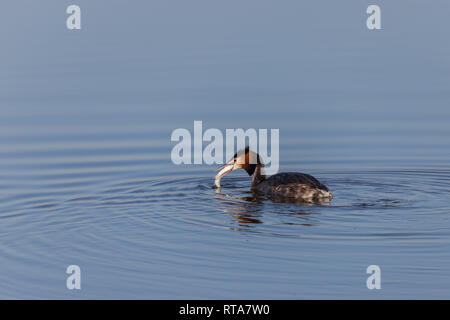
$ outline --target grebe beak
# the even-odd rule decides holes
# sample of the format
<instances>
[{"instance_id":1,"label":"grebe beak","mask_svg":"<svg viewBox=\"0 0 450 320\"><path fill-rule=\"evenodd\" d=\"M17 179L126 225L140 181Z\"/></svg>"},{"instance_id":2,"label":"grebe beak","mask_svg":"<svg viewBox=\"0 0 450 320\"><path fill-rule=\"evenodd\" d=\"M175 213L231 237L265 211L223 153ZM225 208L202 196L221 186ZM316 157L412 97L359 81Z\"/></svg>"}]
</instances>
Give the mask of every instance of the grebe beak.
<instances>
[{"instance_id":1,"label":"grebe beak","mask_svg":"<svg viewBox=\"0 0 450 320\"><path fill-rule=\"evenodd\" d=\"M220 170L216 176L215 178L215 182L214 183L217 188L220 188L220 181L222 177L233 171L234 167L234 158L227 163L217 168L216 170Z\"/></svg>"}]
</instances>

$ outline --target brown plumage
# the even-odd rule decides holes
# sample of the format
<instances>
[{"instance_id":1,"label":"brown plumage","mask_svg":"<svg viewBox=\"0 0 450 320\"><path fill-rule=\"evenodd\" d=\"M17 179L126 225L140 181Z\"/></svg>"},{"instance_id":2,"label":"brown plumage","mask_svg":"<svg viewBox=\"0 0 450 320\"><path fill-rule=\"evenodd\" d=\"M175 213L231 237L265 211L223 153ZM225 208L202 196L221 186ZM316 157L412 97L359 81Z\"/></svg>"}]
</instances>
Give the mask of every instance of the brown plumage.
<instances>
[{"instance_id":1,"label":"brown plumage","mask_svg":"<svg viewBox=\"0 0 450 320\"><path fill-rule=\"evenodd\" d=\"M246 149L236 153L232 159L220 168L221 171L216 175L215 182L216 187L220 187L220 179L227 174L236 169L244 169L252 177L251 190L260 193L280 199L285 198L290 200L294 199L300 201L313 202L327 200L331 199L332 195L328 188L311 175L307 174L293 172L279 173L271 176L267 178L264 172L264 165L261 158L258 154L250 151L248 147Z\"/></svg>"}]
</instances>

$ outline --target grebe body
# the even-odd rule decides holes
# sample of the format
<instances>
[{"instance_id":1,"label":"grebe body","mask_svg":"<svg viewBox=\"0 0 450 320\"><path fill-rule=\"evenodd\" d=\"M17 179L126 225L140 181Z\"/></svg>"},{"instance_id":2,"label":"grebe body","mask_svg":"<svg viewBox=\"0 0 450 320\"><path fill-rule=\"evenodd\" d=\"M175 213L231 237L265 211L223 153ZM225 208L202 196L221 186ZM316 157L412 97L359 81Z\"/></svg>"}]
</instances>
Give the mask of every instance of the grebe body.
<instances>
[{"instance_id":1,"label":"grebe body","mask_svg":"<svg viewBox=\"0 0 450 320\"><path fill-rule=\"evenodd\" d=\"M291 198L308 201L312 201L324 199L330 199L332 196L328 188L311 175L307 174L292 172L288 172L284 173L280 173L273 175L257 184L252 186L252 190L277 197L282 197Z\"/></svg>"},{"instance_id":2,"label":"grebe body","mask_svg":"<svg viewBox=\"0 0 450 320\"><path fill-rule=\"evenodd\" d=\"M260 193L280 199L286 198L286 199L309 202L317 202L331 199L332 195L328 188L314 177L308 174L293 172L279 173L266 178L264 171L264 165L261 158L258 154L250 151L248 147L246 149L236 153L232 159L224 165L218 168L219 172L215 178L215 186L220 188L220 181L222 177L234 170L239 169L244 169L252 177L251 190L255 192Z\"/></svg>"}]
</instances>

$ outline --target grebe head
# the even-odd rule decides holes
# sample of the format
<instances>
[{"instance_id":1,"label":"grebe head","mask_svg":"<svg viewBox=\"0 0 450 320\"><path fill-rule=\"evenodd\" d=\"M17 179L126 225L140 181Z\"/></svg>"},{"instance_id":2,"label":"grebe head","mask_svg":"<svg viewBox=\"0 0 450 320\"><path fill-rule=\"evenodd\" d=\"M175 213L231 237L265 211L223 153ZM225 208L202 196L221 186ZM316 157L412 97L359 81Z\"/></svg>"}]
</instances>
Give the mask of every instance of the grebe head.
<instances>
[{"instance_id":1,"label":"grebe head","mask_svg":"<svg viewBox=\"0 0 450 320\"><path fill-rule=\"evenodd\" d=\"M217 169L221 171L216 175L215 180L215 186L220 188L220 182L221 178L234 170L240 169L244 169L250 176L254 174L257 167L262 167L264 166L260 156L256 152L251 151L249 147L247 147L244 149L239 151L234 155L232 159Z\"/></svg>"}]
</instances>

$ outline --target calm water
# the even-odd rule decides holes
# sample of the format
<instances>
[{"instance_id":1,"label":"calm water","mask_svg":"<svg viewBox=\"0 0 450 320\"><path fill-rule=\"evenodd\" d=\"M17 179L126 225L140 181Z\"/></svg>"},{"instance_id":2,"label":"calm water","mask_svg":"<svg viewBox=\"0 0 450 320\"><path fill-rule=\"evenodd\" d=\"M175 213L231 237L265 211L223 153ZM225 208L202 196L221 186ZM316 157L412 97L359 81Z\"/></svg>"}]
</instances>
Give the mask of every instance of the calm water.
<instances>
[{"instance_id":1,"label":"calm water","mask_svg":"<svg viewBox=\"0 0 450 320\"><path fill-rule=\"evenodd\" d=\"M0 298L288 298L449 298L450 271L450 52L447 2L439 1L431 8L419 1L409 1L410 7L382 2L383 30L372 33L364 27L366 3L340 5L328 0L325 5L288 2L283 6L267 1L214 3L199 1L132 5L108 1L109 10L104 10L105 1L79 1L84 16L82 31L74 32L64 29L66 4L7 1L0 15L0 37L8 50L0 50ZM332 190L334 197L329 204L304 206L270 201L249 193L250 177L244 172L234 172L223 179L220 193L212 189L215 165L174 165L170 159L172 130L179 128L193 129L193 120L202 120L204 128L280 128L280 171L298 171L313 174ZM69 292L66 287L66 267L73 264L81 266L82 290ZM366 289L366 267L373 264L381 266L382 290Z\"/></svg>"}]
</instances>

